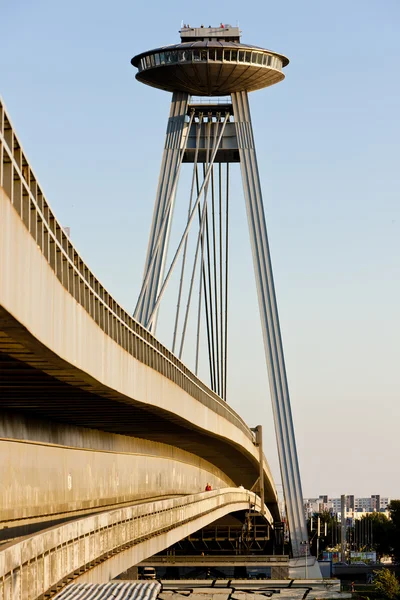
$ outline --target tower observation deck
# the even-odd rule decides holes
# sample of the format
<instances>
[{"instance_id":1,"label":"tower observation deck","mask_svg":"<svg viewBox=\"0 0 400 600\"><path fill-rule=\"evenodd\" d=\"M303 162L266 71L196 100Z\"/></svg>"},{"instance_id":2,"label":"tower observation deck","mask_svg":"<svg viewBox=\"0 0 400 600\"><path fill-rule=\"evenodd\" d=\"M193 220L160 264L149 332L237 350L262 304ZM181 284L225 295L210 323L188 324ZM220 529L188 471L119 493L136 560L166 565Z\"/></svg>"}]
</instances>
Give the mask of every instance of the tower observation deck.
<instances>
[{"instance_id":1,"label":"tower observation deck","mask_svg":"<svg viewBox=\"0 0 400 600\"><path fill-rule=\"evenodd\" d=\"M254 91L277 83L284 79L283 69L289 62L285 56L259 47L240 43L240 29L227 24L219 27L196 28L186 27L181 30L181 43L162 47L139 54L132 59L132 64L138 68L137 79L145 84L171 92L178 91L200 96L219 96L242 91Z\"/></svg>"},{"instance_id":2,"label":"tower observation deck","mask_svg":"<svg viewBox=\"0 0 400 600\"><path fill-rule=\"evenodd\" d=\"M232 163L240 163L264 344L279 457L293 556L298 562L296 566L304 570L304 559L310 561L301 484L277 305L249 102L247 93L278 83L284 79L283 69L290 63L284 55L257 46L240 43L240 28L223 23L218 27L182 27L180 43L161 47L138 54L130 61L138 70L136 77L139 82L173 93L142 284L134 315L150 331L155 332L160 304L174 269L180 264L180 273L175 280L179 282L173 290L177 294L175 318L167 317L173 331L171 350L181 358L183 353L194 359L194 371L209 369L211 388L223 398L227 399L228 312L230 195L230 167ZM183 165L192 168L191 185L187 187L188 210L183 232L167 269L168 248L179 176ZM314 558L308 566L310 575L315 564L314 576L320 576L318 564ZM263 481L259 478L259 490L261 501L263 497ZM193 324L190 336L186 335L190 317ZM203 362L201 352L204 348L207 354ZM187 258L191 250L194 258Z\"/></svg>"}]
</instances>

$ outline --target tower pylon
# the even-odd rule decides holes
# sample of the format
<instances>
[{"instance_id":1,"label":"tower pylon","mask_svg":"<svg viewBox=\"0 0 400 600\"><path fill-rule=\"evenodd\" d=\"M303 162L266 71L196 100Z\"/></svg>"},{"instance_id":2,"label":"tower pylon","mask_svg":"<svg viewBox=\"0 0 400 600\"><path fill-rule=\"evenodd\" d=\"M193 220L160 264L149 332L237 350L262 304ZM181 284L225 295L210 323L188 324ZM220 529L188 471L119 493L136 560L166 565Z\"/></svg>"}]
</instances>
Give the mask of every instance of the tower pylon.
<instances>
[{"instance_id":1,"label":"tower pylon","mask_svg":"<svg viewBox=\"0 0 400 600\"><path fill-rule=\"evenodd\" d=\"M173 93L142 286L134 316L146 327L155 331L159 306L172 273L179 261L180 267L177 308L174 323L172 350L182 357L186 337L189 312L194 296L198 295L194 360L197 374L199 361L201 315L204 315L211 388L226 401L227 388L229 231L230 187L229 168L232 163L240 163L264 344L282 480L293 555L297 559L309 555L308 540L300 476L268 239L248 96L248 92L270 86L284 79L283 68L290 62L284 56L268 50L240 43L240 32L238 28L226 25L215 28L184 28L181 32L181 43L142 53L132 58L132 64L138 68L137 79L147 84ZM183 163L193 164L187 220L169 267L165 269L173 209L180 171ZM193 246L194 256L186 292L186 310L183 309L184 276L187 271L188 236L195 228L197 236Z\"/></svg>"}]
</instances>

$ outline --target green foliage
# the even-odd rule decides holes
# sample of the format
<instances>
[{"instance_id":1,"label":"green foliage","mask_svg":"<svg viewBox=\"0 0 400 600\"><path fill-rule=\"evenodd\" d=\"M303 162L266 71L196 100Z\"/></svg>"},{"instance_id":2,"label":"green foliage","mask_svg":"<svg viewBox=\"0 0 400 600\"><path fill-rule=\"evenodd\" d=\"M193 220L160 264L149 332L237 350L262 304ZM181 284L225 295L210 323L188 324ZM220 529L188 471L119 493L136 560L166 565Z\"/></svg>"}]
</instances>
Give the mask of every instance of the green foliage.
<instances>
[{"instance_id":1,"label":"green foliage","mask_svg":"<svg viewBox=\"0 0 400 600\"><path fill-rule=\"evenodd\" d=\"M348 529L348 541L353 544L351 549L364 550L376 550L378 559L385 555L392 555L396 561L400 563L400 500L392 500L389 506L390 516L389 520L384 513L377 512L366 515L359 520L354 527ZM337 516L333 516L327 511L313 514L313 530L311 530L311 523L309 519L307 524L311 548L311 552L315 557L317 548L316 524L319 515L321 524L321 536L319 540L319 554L328 546L333 548L338 546L340 539L340 525L337 520ZM327 536L324 535L324 524L327 523ZM368 534L364 535L367 530Z\"/></svg>"},{"instance_id":2,"label":"green foliage","mask_svg":"<svg viewBox=\"0 0 400 600\"><path fill-rule=\"evenodd\" d=\"M389 508L393 529L391 536L391 542L393 554L396 560L400 562L400 500L392 500L388 508Z\"/></svg>"},{"instance_id":3,"label":"green foliage","mask_svg":"<svg viewBox=\"0 0 400 600\"><path fill-rule=\"evenodd\" d=\"M371 523L372 537L373 542L372 546L376 551L379 558L385 555L390 555L392 552L392 546L394 530L393 522L383 513L375 512L377 513L372 513L361 518L358 527L362 529L362 522Z\"/></svg>"},{"instance_id":4,"label":"green foliage","mask_svg":"<svg viewBox=\"0 0 400 600\"><path fill-rule=\"evenodd\" d=\"M311 530L311 519L308 519L307 524L308 532L310 543L310 550L312 555L317 556L317 519L320 518L321 526L321 536L319 540L318 550L319 555L329 546L335 545L339 539L338 532L339 527L337 517L333 517L328 511L322 511L318 513L314 513L312 518L313 522L313 530ZM327 534L325 537L325 523L327 523Z\"/></svg>"},{"instance_id":5,"label":"green foliage","mask_svg":"<svg viewBox=\"0 0 400 600\"><path fill-rule=\"evenodd\" d=\"M381 596L390 600L394 600L400 596L400 584L396 576L393 572L388 569L383 569L379 571L375 571L375 576L374 585L375 589Z\"/></svg>"},{"instance_id":6,"label":"green foliage","mask_svg":"<svg viewBox=\"0 0 400 600\"><path fill-rule=\"evenodd\" d=\"M393 521L395 525L400 527L400 500L392 500L390 503L389 508L388 506L391 515L392 521Z\"/></svg>"}]
</instances>

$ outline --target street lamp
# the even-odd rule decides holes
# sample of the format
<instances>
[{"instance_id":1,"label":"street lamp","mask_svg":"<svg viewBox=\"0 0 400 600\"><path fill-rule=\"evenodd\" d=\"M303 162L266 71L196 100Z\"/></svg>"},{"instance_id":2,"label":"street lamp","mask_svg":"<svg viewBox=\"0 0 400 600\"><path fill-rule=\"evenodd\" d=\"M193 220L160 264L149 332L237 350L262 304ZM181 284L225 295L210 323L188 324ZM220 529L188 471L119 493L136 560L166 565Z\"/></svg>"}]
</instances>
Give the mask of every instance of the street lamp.
<instances>
[{"instance_id":1,"label":"street lamp","mask_svg":"<svg viewBox=\"0 0 400 600\"><path fill-rule=\"evenodd\" d=\"M300 542L300 545L305 546L305 578L307 581L308 577L308 544L309 544L308 540L307 540Z\"/></svg>"}]
</instances>

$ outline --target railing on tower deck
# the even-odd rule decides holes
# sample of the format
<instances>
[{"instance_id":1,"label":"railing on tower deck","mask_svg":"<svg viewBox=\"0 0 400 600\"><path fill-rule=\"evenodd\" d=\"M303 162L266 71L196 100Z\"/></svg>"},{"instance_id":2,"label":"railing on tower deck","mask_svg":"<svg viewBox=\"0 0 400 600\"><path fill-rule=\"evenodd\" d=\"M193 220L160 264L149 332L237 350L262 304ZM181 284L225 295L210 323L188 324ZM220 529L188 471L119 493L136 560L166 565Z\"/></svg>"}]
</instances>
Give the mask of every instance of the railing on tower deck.
<instances>
[{"instance_id":1,"label":"railing on tower deck","mask_svg":"<svg viewBox=\"0 0 400 600\"><path fill-rule=\"evenodd\" d=\"M230 106L232 105L231 96L218 96L212 97L191 95L189 105L198 105L200 104L205 106L205 110L207 107L207 105L212 105Z\"/></svg>"},{"instance_id":2,"label":"railing on tower deck","mask_svg":"<svg viewBox=\"0 0 400 600\"><path fill-rule=\"evenodd\" d=\"M222 47L212 48L206 47L181 48L177 47L169 50L168 48L150 51L143 56L137 64L139 72L149 69L181 63L200 63L202 62L238 64L251 64L261 68L273 69L281 72L284 65L282 57L261 48L254 49L250 46L242 47Z\"/></svg>"},{"instance_id":3,"label":"railing on tower deck","mask_svg":"<svg viewBox=\"0 0 400 600\"><path fill-rule=\"evenodd\" d=\"M0 184L57 277L64 287L87 312L103 331L134 357L171 380L200 402L235 425L250 439L254 442L254 436L243 420L216 394L189 370L177 357L164 346L116 302L86 265L52 212L47 202L17 138L0 98Z\"/></svg>"}]
</instances>

